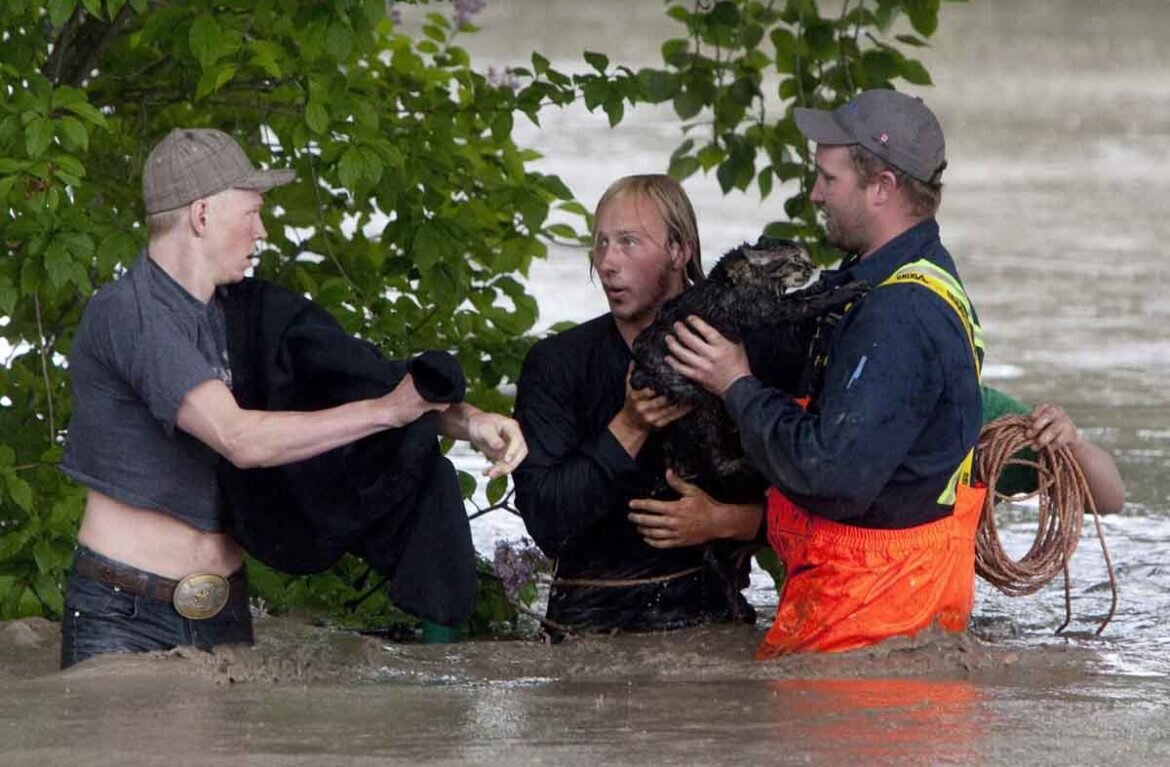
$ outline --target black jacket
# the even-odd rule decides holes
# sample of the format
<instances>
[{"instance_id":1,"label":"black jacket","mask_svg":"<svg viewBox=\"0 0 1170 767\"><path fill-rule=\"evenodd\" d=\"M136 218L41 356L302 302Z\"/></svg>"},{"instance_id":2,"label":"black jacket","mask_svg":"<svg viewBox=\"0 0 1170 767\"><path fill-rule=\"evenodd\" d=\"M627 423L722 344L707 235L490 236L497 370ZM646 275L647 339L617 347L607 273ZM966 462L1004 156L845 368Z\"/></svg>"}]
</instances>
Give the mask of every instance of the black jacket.
<instances>
[{"instance_id":1,"label":"black jacket","mask_svg":"<svg viewBox=\"0 0 1170 767\"><path fill-rule=\"evenodd\" d=\"M739 593L741 569L736 567L724 545L655 550L644 542L628 519L630 498L674 497L665 485L660 435L652 434L635 459L629 456L606 426L623 405L626 373L632 357L609 313L537 343L526 358L518 384L515 412L529 447L528 456L514 474L517 504L530 535L546 554L557 559L556 579L644 579L695 571L667 581L627 587L552 586L547 613L550 619L574 628L647 630L674 628L712 620L753 619L755 615Z\"/></svg>"},{"instance_id":2,"label":"black jacket","mask_svg":"<svg viewBox=\"0 0 1170 767\"><path fill-rule=\"evenodd\" d=\"M310 573L328 569L347 551L366 559L376 571L390 578L390 596L399 608L445 625L459 625L471 615L477 589L474 549L456 473L437 445L437 415L432 413L401 429L388 430L304 461L278 467L241 470L222 460L218 475L230 531L251 555L270 566L289 573ZM424 399L455 403L463 398L464 379L455 360L445 353L429 352L407 363L385 360L371 344L348 335L325 310L306 299L271 283L251 278L221 291L226 320L233 393L241 408L274 411L312 411L387 393L410 371Z\"/></svg>"}]
</instances>

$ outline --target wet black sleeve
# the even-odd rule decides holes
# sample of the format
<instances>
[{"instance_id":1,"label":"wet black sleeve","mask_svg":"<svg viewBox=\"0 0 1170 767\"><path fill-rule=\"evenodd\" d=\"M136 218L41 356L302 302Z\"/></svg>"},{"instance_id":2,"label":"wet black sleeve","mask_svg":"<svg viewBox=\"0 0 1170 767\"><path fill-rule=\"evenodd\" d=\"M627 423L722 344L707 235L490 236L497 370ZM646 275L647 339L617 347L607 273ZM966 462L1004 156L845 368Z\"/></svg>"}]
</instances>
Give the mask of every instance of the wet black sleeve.
<instances>
[{"instance_id":1,"label":"wet black sleeve","mask_svg":"<svg viewBox=\"0 0 1170 767\"><path fill-rule=\"evenodd\" d=\"M582 387L598 383L577 380L570 366L577 361L557 355L554 347L539 343L527 357L518 383L515 416L522 428L530 451L526 459L514 473L517 506L534 541L547 555L556 557L574 537L616 510L625 513L625 500L639 487L643 472L608 429L608 418L592 423Z\"/></svg>"}]
</instances>

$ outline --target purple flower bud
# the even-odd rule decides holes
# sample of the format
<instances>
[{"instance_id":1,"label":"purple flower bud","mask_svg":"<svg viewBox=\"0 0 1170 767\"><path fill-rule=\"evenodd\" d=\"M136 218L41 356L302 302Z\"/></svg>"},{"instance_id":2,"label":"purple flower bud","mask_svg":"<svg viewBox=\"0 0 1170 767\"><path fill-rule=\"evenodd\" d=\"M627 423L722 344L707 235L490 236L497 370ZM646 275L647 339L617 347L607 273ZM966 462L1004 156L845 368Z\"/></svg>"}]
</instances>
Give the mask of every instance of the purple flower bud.
<instances>
[{"instance_id":1,"label":"purple flower bud","mask_svg":"<svg viewBox=\"0 0 1170 767\"><path fill-rule=\"evenodd\" d=\"M458 26L469 22L472 17L482 11L485 5L485 0L452 0L452 5L454 10L453 17L454 23Z\"/></svg>"}]
</instances>

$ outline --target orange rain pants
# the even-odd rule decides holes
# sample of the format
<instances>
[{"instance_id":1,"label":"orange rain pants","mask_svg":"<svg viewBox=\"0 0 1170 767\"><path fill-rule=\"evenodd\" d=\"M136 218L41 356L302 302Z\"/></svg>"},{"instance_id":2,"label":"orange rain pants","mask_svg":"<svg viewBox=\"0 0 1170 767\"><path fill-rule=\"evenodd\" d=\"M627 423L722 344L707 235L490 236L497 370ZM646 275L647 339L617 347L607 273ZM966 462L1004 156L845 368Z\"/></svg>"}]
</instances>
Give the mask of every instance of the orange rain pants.
<instances>
[{"instance_id":1,"label":"orange rain pants","mask_svg":"<svg viewBox=\"0 0 1170 767\"><path fill-rule=\"evenodd\" d=\"M801 509L774 488L769 491L767 516L768 540L786 566L786 579L774 623L756 653L757 660L802 651L840 652L867 646L894 636L911 635L934 624L954 633L965 630L973 607L975 536L987 488L981 484L974 487L959 483L953 515L913 528L892 530L859 528L817 517Z\"/></svg>"}]
</instances>

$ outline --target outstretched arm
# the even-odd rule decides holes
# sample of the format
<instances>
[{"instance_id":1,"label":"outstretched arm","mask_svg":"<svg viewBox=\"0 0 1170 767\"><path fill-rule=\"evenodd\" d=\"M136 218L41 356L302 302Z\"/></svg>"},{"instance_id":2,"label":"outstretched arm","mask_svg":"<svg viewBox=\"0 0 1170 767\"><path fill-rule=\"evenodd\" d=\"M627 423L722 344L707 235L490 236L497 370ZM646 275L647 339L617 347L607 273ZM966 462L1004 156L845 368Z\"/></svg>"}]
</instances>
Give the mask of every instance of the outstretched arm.
<instances>
[{"instance_id":1,"label":"outstretched arm","mask_svg":"<svg viewBox=\"0 0 1170 767\"><path fill-rule=\"evenodd\" d=\"M445 410L449 405L427 402L417 393L411 376L407 375L394 390L382 397L358 401L319 411L303 412L246 410L239 407L230 390L219 379L208 379L189 390L180 403L175 423L184 431L199 439L239 468L274 466L304 460L378 432L407 425L428 412Z\"/></svg>"}]
</instances>

